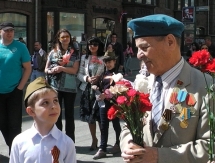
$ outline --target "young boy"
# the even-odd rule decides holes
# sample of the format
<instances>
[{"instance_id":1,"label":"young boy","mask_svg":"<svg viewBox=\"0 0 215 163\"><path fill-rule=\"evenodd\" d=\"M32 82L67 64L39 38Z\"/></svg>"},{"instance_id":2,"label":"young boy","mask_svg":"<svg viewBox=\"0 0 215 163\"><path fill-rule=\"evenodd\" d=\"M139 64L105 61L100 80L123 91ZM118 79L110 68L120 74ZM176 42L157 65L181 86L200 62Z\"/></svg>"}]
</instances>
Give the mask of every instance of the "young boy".
<instances>
[{"instance_id":1,"label":"young boy","mask_svg":"<svg viewBox=\"0 0 215 163\"><path fill-rule=\"evenodd\" d=\"M58 101L57 92L46 83L45 78L39 77L32 82L28 85L24 99L26 108L26 112L35 120L31 128L25 131L14 138L12 145L10 157L10 163L46 163L62 163L60 162L69 163L76 163L76 153L75 146L71 138L70 138L58 129L55 124L59 116L60 112L60 106Z\"/></svg>"}]
</instances>

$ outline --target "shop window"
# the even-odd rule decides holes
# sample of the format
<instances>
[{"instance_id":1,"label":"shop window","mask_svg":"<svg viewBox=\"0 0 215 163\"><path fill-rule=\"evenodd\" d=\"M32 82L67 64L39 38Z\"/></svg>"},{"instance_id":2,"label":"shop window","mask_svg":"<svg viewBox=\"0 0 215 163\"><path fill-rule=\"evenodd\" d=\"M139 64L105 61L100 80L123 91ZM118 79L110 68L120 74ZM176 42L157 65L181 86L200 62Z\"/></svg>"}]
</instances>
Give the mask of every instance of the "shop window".
<instances>
[{"instance_id":1,"label":"shop window","mask_svg":"<svg viewBox=\"0 0 215 163\"><path fill-rule=\"evenodd\" d=\"M47 47L49 48L49 52L52 48L52 42L54 39L54 12L47 12L47 45L48 45Z\"/></svg>"},{"instance_id":2,"label":"shop window","mask_svg":"<svg viewBox=\"0 0 215 163\"><path fill-rule=\"evenodd\" d=\"M134 3L138 3L150 5L156 5L156 0L123 0L123 2L129 2Z\"/></svg>"},{"instance_id":3,"label":"shop window","mask_svg":"<svg viewBox=\"0 0 215 163\"><path fill-rule=\"evenodd\" d=\"M197 0L176 0L174 1L175 7L173 7L177 10L180 10L184 7L194 6L200 2Z\"/></svg>"},{"instance_id":4,"label":"shop window","mask_svg":"<svg viewBox=\"0 0 215 163\"><path fill-rule=\"evenodd\" d=\"M76 36L76 40L79 42L83 40L81 40L82 35L84 32L84 14L72 13L60 12L60 20L59 25L60 29L64 28L68 30L70 31L68 32L70 32L72 36Z\"/></svg>"},{"instance_id":5,"label":"shop window","mask_svg":"<svg viewBox=\"0 0 215 163\"><path fill-rule=\"evenodd\" d=\"M136 3L139 3L151 5L156 5L156 0L135 0Z\"/></svg>"},{"instance_id":6,"label":"shop window","mask_svg":"<svg viewBox=\"0 0 215 163\"><path fill-rule=\"evenodd\" d=\"M14 39L17 40L18 40L19 37L22 37L27 44L27 33L26 35L27 27L27 16L21 14L13 13L0 13L0 22L10 22L14 24L15 28L15 32Z\"/></svg>"},{"instance_id":7,"label":"shop window","mask_svg":"<svg viewBox=\"0 0 215 163\"><path fill-rule=\"evenodd\" d=\"M115 25L115 21L112 20L107 18L96 18L94 19L93 20L93 27L95 31L95 35L94 33L95 36L100 38L102 42L107 42L107 36L111 34L112 31L113 33Z\"/></svg>"},{"instance_id":8,"label":"shop window","mask_svg":"<svg viewBox=\"0 0 215 163\"><path fill-rule=\"evenodd\" d=\"M165 0L165 7L169 9L170 9L170 0Z\"/></svg>"},{"instance_id":9,"label":"shop window","mask_svg":"<svg viewBox=\"0 0 215 163\"><path fill-rule=\"evenodd\" d=\"M197 27L196 30L196 35L199 36L204 36L205 34L205 28L203 27Z\"/></svg>"},{"instance_id":10,"label":"shop window","mask_svg":"<svg viewBox=\"0 0 215 163\"><path fill-rule=\"evenodd\" d=\"M132 43L132 38L133 36L131 32L127 31L127 43L128 41ZM133 19L131 18L127 18L127 23L131 20Z\"/></svg>"},{"instance_id":11,"label":"shop window","mask_svg":"<svg viewBox=\"0 0 215 163\"><path fill-rule=\"evenodd\" d=\"M53 41L56 33L55 32L60 29L67 29L71 34L71 36L76 36L76 40L80 43L82 40L83 42L83 35L85 35L85 15L83 14L74 13L62 12L47 12L46 17L47 15L47 43L48 51L51 50ZM58 18L54 18L56 14L56 17L60 16L59 17L59 22L55 22L55 20L58 20Z\"/></svg>"}]
</instances>

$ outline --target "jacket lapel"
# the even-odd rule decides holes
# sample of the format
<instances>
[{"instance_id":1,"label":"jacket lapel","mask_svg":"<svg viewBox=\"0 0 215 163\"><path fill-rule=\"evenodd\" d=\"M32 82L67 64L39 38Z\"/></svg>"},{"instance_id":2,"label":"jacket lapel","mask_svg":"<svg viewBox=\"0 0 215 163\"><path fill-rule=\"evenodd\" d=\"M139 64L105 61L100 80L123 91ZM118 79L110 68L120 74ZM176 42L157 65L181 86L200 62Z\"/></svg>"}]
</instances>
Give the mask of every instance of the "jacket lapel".
<instances>
[{"instance_id":1,"label":"jacket lapel","mask_svg":"<svg viewBox=\"0 0 215 163\"><path fill-rule=\"evenodd\" d=\"M176 80L175 86L169 89L171 90L168 91L167 98L168 100L165 101L164 109L163 113L166 109L170 109L172 105L169 101L171 94L172 93L174 88L177 87L181 90L187 91L186 90L186 86L190 84L191 78L191 68L187 62L185 61L184 65L179 75ZM159 127L159 130L155 133L153 141L153 146L157 146L159 142L159 141L166 130L161 129L161 127ZM159 126L162 126L164 123L165 121L162 116L159 123ZM181 81L182 84L180 85L177 84L178 81ZM172 113L172 119L176 116L174 115L176 114ZM150 129L153 134L151 126ZM170 121L170 127L171 125L171 119ZM151 125L151 122L150 123Z\"/></svg>"}]
</instances>

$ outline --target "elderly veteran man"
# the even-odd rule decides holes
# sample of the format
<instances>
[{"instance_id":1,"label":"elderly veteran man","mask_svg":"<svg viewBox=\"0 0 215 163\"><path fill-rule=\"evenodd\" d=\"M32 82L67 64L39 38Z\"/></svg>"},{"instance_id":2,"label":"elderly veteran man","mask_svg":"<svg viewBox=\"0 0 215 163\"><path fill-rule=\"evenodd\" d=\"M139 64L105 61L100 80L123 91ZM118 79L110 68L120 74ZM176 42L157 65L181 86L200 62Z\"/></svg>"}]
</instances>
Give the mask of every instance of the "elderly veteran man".
<instances>
[{"instance_id":1,"label":"elderly veteran man","mask_svg":"<svg viewBox=\"0 0 215 163\"><path fill-rule=\"evenodd\" d=\"M132 138L128 130L125 126L120 136L120 144L123 160L130 163L192 163L196 162L201 163L207 162L208 158L207 150L208 151L207 143L209 139L209 131L207 110L201 97L206 95L205 84L206 86L203 75L199 70L193 68L181 57L180 50L180 38L185 26L175 19L169 16L161 14L157 14L131 20L128 24L128 26L133 33L138 51L138 59L143 60L149 72L152 85L150 92L150 99L153 105L152 111L145 118L146 123L143 129L144 133L144 140L145 144L143 148L133 143ZM210 76L206 74L206 78L210 83L211 79Z\"/></svg>"}]
</instances>

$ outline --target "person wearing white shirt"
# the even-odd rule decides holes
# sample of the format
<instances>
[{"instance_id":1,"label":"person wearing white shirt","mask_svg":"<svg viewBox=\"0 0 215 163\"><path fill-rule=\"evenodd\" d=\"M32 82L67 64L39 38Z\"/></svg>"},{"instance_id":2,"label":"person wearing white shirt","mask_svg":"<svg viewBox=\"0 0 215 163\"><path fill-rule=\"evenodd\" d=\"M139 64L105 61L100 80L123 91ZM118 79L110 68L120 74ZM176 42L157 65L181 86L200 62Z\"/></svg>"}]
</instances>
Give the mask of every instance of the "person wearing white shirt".
<instances>
[{"instance_id":1,"label":"person wearing white shirt","mask_svg":"<svg viewBox=\"0 0 215 163\"><path fill-rule=\"evenodd\" d=\"M72 139L58 129L55 124L60 114L60 106L58 101L57 92L47 84L44 77L39 77L29 84L26 90L25 98L26 112L35 120L31 128L16 136L13 141L11 151L9 163L50 163L54 162L65 163L76 163L76 152L74 143Z\"/></svg>"}]
</instances>

